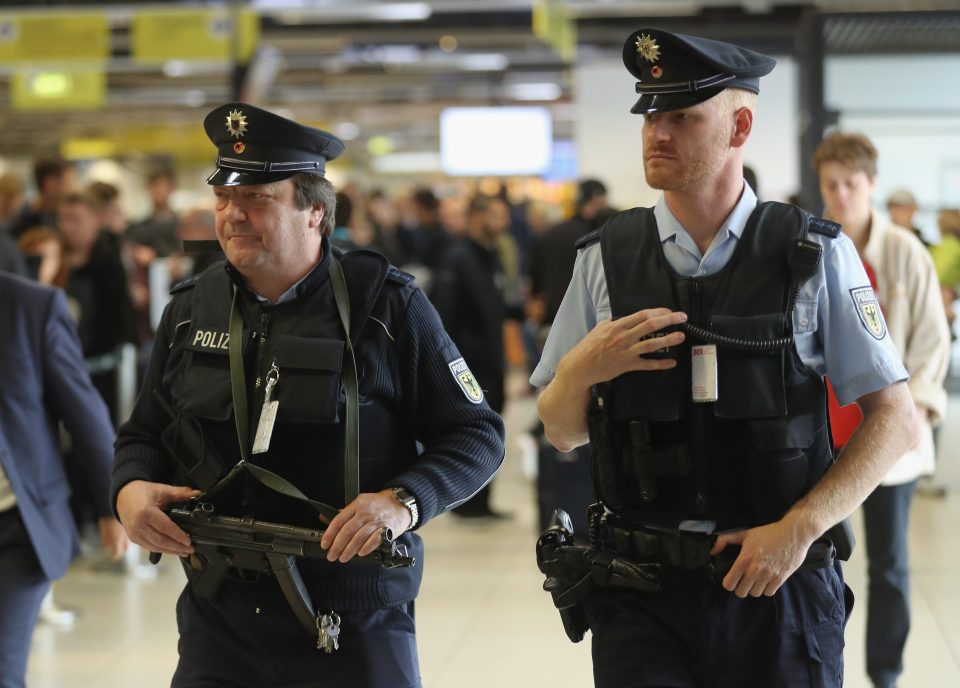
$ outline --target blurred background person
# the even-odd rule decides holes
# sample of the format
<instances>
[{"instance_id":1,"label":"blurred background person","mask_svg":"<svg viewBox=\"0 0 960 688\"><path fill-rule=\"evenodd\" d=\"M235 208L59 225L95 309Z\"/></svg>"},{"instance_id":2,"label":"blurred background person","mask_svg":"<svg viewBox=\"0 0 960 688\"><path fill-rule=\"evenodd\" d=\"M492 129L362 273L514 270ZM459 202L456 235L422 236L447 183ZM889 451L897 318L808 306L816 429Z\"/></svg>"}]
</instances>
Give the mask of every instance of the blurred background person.
<instances>
[{"instance_id":1,"label":"blurred background person","mask_svg":"<svg viewBox=\"0 0 960 688\"><path fill-rule=\"evenodd\" d=\"M412 209L415 221L415 242L417 254L420 263L435 273L439 268L442 260L451 241L451 237L441 221L439 211L440 203L433 191L424 186L415 190L412 196Z\"/></svg>"},{"instance_id":2,"label":"blurred background person","mask_svg":"<svg viewBox=\"0 0 960 688\"><path fill-rule=\"evenodd\" d=\"M366 205L368 218L373 236L372 247L382 253L394 266L404 266L410 258L410 248L407 241L400 234L399 214L395 205L382 189L375 189L367 195Z\"/></svg>"},{"instance_id":3,"label":"blurred background person","mask_svg":"<svg viewBox=\"0 0 960 688\"><path fill-rule=\"evenodd\" d=\"M924 237L919 227L915 226L914 219L918 206L914 195L907 189L899 188L891 192L886 201L886 207L891 220L896 225L911 230L924 245L929 247L930 243Z\"/></svg>"},{"instance_id":4,"label":"blurred background person","mask_svg":"<svg viewBox=\"0 0 960 688\"><path fill-rule=\"evenodd\" d=\"M919 476L934 472L932 426L939 423L946 411L947 398L943 383L948 368L950 339L933 262L923 244L909 229L890 223L870 205L876 186L877 150L863 134L837 132L824 139L813 156L827 219L837 222L859 252L883 315L879 326L886 320L886 332L871 332L879 339L888 332L910 375L908 386L915 405L916 427L903 429L918 436L917 445L897 462L862 505L868 564L868 584L866 648L866 671L877 688L893 688L903 670L903 653L910 627L908 527L912 498ZM843 448L862 418L855 404L843 408L856 412L853 419L845 416L831 391L830 417L836 447Z\"/></svg>"},{"instance_id":5,"label":"blurred background person","mask_svg":"<svg viewBox=\"0 0 960 688\"><path fill-rule=\"evenodd\" d=\"M568 219L552 227L534 241L530 258L531 299L533 311L541 325L549 326L553 321L571 278L577 251L574 247L575 242L584 235L600 227L613 212L609 205L606 186L597 179L587 179L579 182L574 215ZM545 339L545 332L540 339Z\"/></svg>"},{"instance_id":6,"label":"blurred background person","mask_svg":"<svg viewBox=\"0 0 960 688\"><path fill-rule=\"evenodd\" d=\"M93 495L102 546L114 560L120 560L128 545L127 537L112 515L108 499L115 433L106 407L93 387L86 372L74 322L67 309L63 291L0 272L0 320L8 330L0 342L0 367L5 379L18 382L0 387L0 596L0 687L23 688L33 629L52 581L64 575L70 561L80 553L80 543L69 505L71 486L66 464L74 464L74 471ZM59 425L61 421L71 437L74 450L68 462L61 453Z\"/></svg>"},{"instance_id":7,"label":"blurred background person","mask_svg":"<svg viewBox=\"0 0 960 688\"><path fill-rule=\"evenodd\" d=\"M941 240L930 248L941 286L943 300L952 326L954 318L954 302L960 289L960 209L943 209L938 214L938 226Z\"/></svg>"},{"instance_id":8,"label":"blurred background person","mask_svg":"<svg viewBox=\"0 0 960 688\"><path fill-rule=\"evenodd\" d=\"M26 259L30 268L30 277L45 285L58 287L62 289L66 287L68 275L68 270L63 254L63 244L60 235L47 227L38 226L28 229L19 236L17 243L20 251ZM75 309L71 311L77 316Z\"/></svg>"},{"instance_id":9,"label":"blurred background person","mask_svg":"<svg viewBox=\"0 0 960 688\"><path fill-rule=\"evenodd\" d=\"M215 213L213 209L205 206L191 208L180 217L177 233L181 248L184 242L203 241L216 242ZM199 274L214 264L224 260L224 254L217 248L213 248L211 243L211 250L205 251L192 251L186 254L187 261L181 266L171 269L173 282Z\"/></svg>"},{"instance_id":10,"label":"blurred background person","mask_svg":"<svg viewBox=\"0 0 960 688\"><path fill-rule=\"evenodd\" d=\"M10 234L11 225L20 213L23 207L24 199L24 191L22 181L18 175L11 173L5 173L0 176L0 234Z\"/></svg>"},{"instance_id":11,"label":"blurred background person","mask_svg":"<svg viewBox=\"0 0 960 688\"><path fill-rule=\"evenodd\" d=\"M58 215L58 222L63 240L65 261L68 268L66 291L76 302L79 308L78 331L84 356L89 359L97 358L102 362L95 365L103 371L92 374L93 382L111 411L111 417L116 419L116 373L110 363L120 344L136 341L132 309L128 288L127 277L114 242L101 232L93 199L84 194L73 191L62 200Z\"/></svg>"},{"instance_id":12,"label":"blurred background person","mask_svg":"<svg viewBox=\"0 0 960 688\"><path fill-rule=\"evenodd\" d=\"M23 207L17 217L11 221L9 231L15 237L33 226L45 226L57 229L58 209L61 199L74 188L74 168L70 163L58 157L40 158L35 161L33 167L33 175L36 193L32 200Z\"/></svg>"},{"instance_id":13,"label":"blurred background person","mask_svg":"<svg viewBox=\"0 0 960 688\"><path fill-rule=\"evenodd\" d=\"M502 413L505 405L505 380L506 362L504 344L504 325L509 313L505 298L506 278L497 244L504 231L506 210L501 198L477 195L470 203L467 211L466 234L452 242L443 256L436 277L432 300L449 335L460 351L481 388L490 407L495 412ZM510 515L493 510L490 503L491 487L489 483L469 500L450 512L464 519L503 519Z\"/></svg>"},{"instance_id":14,"label":"blurred background person","mask_svg":"<svg viewBox=\"0 0 960 688\"><path fill-rule=\"evenodd\" d=\"M164 257L178 250L176 232L178 217L171 204L172 197L177 188L176 174L171 167L161 166L151 171L147 177L147 189L151 204L150 214L142 220L130 226L127 232L127 238L133 243L153 248L156 256Z\"/></svg>"}]
</instances>

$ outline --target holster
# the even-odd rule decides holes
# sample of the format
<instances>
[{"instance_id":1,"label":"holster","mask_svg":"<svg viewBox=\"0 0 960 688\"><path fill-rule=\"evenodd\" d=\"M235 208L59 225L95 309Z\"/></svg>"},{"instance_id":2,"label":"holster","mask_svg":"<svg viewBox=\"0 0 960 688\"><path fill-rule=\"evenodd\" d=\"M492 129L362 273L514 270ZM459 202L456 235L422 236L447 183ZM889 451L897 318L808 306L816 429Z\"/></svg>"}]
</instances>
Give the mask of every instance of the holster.
<instances>
[{"instance_id":1,"label":"holster","mask_svg":"<svg viewBox=\"0 0 960 688\"><path fill-rule=\"evenodd\" d=\"M594 586L627 588L642 592L658 592L661 586L660 566L656 564L638 564L624 560L609 552L602 552L592 547L574 544L572 523L568 514L561 509L556 509L550 524L537 541L537 566L546 577L543 587L545 591L550 592L555 606L559 611L565 632L572 642L580 642L589 628L583 602Z\"/></svg>"}]
</instances>

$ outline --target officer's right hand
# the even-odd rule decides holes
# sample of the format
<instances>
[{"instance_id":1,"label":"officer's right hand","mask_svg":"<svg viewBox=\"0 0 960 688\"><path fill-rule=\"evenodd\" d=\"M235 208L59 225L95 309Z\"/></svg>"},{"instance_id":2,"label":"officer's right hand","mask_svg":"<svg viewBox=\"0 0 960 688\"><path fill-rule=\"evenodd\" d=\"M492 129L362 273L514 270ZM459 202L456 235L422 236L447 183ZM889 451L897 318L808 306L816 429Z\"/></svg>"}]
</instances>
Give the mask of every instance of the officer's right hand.
<instances>
[{"instance_id":1,"label":"officer's right hand","mask_svg":"<svg viewBox=\"0 0 960 688\"><path fill-rule=\"evenodd\" d=\"M649 370L662 370L676 367L676 360L671 358L646 358L647 354L682 343L685 336L681 331L650 337L655 333L665 328L679 325L688 319L685 313L664 308L642 310L615 320L601 320L565 357L564 363L580 377L582 385L586 387L610 380L626 372Z\"/></svg>"},{"instance_id":2,"label":"officer's right hand","mask_svg":"<svg viewBox=\"0 0 960 688\"><path fill-rule=\"evenodd\" d=\"M175 524L162 510L168 503L184 501L201 493L196 489L143 481L133 481L123 486L117 496L117 513L131 541L151 551L182 556L193 554L193 547L189 536Z\"/></svg>"}]
</instances>

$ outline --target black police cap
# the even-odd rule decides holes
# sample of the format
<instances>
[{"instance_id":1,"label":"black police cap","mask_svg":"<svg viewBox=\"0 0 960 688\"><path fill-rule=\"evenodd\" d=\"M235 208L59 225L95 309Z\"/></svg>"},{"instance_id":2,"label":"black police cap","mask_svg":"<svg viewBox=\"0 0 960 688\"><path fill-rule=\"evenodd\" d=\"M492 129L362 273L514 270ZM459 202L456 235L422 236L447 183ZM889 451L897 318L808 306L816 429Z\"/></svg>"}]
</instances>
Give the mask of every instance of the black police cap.
<instances>
[{"instance_id":1,"label":"black police cap","mask_svg":"<svg viewBox=\"0 0 960 688\"><path fill-rule=\"evenodd\" d=\"M759 93L759 78L771 72L777 62L773 58L737 45L693 36L672 33L645 27L632 33L624 45L623 60L628 71L638 79L636 90L641 96L630 112L636 114L667 111L685 108L707 100L727 88L739 88Z\"/></svg>"},{"instance_id":2,"label":"black police cap","mask_svg":"<svg viewBox=\"0 0 960 688\"><path fill-rule=\"evenodd\" d=\"M207 180L207 184L229 186L268 183L281 180L302 172L324 176L326 161L336 159L344 150L344 144L339 138L327 132L303 125L252 105L235 102L217 107L205 116L204 127L207 135L218 148L217 169Z\"/></svg>"}]
</instances>

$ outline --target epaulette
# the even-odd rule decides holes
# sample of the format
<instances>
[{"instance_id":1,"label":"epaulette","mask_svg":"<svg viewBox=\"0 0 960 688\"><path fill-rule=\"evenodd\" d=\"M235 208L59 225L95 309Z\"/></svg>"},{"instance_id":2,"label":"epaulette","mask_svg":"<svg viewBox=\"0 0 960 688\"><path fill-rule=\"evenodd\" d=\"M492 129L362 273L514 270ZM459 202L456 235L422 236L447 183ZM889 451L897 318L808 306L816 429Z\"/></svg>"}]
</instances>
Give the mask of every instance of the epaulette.
<instances>
[{"instance_id":1,"label":"epaulette","mask_svg":"<svg viewBox=\"0 0 960 688\"><path fill-rule=\"evenodd\" d=\"M408 273L391 266L388 271L386 278L388 280L405 286L411 283L415 279L414 275Z\"/></svg>"},{"instance_id":2,"label":"epaulette","mask_svg":"<svg viewBox=\"0 0 960 688\"><path fill-rule=\"evenodd\" d=\"M200 275L194 275L175 283L170 287L169 292L172 295L193 287L194 287Z\"/></svg>"},{"instance_id":3,"label":"epaulette","mask_svg":"<svg viewBox=\"0 0 960 688\"><path fill-rule=\"evenodd\" d=\"M841 230L841 225L819 217L814 217L809 218L809 225L808 230L832 238L837 238Z\"/></svg>"},{"instance_id":4,"label":"epaulette","mask_svg":"<svg viewBox=\"0 0 960 688\"><path fill-rule=\"evenodd\" d=\"M600 229L589 232L582 236L575 242L574 247L577 250L584 248L589 245L598 241L600 236Z\"/></svg>"}]
</instances>

